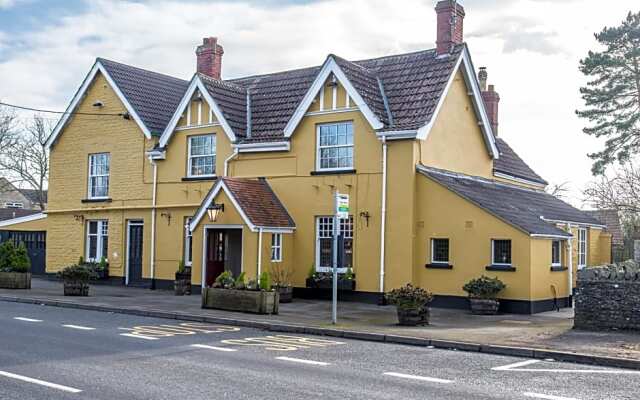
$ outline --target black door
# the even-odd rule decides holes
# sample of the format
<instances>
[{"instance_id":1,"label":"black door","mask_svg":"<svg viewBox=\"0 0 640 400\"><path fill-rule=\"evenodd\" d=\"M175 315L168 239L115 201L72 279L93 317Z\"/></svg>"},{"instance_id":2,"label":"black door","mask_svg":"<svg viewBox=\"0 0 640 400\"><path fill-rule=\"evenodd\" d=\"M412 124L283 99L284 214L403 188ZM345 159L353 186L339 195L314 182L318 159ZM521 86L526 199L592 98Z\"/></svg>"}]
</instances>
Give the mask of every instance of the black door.
<instances>
[{"instance_id":1,"label":"black door","mask_svg":"<svg viewBox=\"0 0 640 400\"><path fill-rule=\"evenodd\" d=\"M143 232L143 223L131 222L129 224L128 241L129 239L128 248L128 281L129 285L143 282L142 281Z\"/></svg>"}]
</instances>

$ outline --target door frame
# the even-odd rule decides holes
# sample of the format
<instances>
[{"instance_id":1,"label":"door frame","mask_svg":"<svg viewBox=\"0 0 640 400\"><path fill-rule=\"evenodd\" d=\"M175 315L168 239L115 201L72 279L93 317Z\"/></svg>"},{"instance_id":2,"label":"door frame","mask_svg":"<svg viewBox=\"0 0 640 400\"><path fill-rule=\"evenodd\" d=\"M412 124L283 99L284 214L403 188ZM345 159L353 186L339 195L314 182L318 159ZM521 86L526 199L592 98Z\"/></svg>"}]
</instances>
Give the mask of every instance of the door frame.
<instances>
[{"instance_id":1,"label":"door frame","mask_svg":"<svg viewBox=\"0 0 640 400\"><path fill-rule=\"evenodd\" d=\"M203 242L202 251L201 274L201 287L205 289L206 281L206 268L207 246L208 230L216 230L241 229L241 262L241 272L244 272L244 242L243 225L222 225L208 224L203 226Z\"/></svg>"},{"instance_id":2,"label":"door frame","mask_svg":"<svg viewBox=\"0 0 640 400\"><path fill-rule=\"evenodd\" d=\"M144 237L144 220L140 219L133 219L131 220L127 220L126 229L126 251L125 258L126 256L125 269L125 285L129 285L130 263L130 226L143 226L143 239Z\"/></svg>"}]
</instances>

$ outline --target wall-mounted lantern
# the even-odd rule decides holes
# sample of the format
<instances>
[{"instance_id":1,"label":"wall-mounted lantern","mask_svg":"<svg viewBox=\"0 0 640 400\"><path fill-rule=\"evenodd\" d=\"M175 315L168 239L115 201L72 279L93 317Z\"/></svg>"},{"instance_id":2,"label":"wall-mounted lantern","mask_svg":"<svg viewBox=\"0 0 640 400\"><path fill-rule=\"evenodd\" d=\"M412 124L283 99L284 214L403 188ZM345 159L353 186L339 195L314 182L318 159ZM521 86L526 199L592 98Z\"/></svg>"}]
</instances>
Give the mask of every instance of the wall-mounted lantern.
<instances>
[{"instance_id":1,"label":"wall-mounted lantern","mask_svg":"<svg viewBox=\"0 0 640 400\"><path fill-rule=\"evenodd\" d=\"M217 219L220 214L220 213L224 212L224 204L220 204L212 203L207 209L208 217L209 215L209 220L212 222L216 222Z\"/></svg>"}]
</instances>

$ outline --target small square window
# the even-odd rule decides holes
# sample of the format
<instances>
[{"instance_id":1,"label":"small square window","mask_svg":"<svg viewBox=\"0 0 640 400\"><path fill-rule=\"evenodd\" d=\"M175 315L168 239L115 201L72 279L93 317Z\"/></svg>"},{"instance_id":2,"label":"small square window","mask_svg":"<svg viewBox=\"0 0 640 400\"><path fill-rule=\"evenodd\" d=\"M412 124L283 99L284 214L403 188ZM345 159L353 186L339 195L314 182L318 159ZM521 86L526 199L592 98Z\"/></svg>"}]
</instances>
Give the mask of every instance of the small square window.
<instances>
[{"instance_id":1,"label":"small square window","mask_svg":"<svg viewBox=\"0 0 640 400\"><path fill-rule=\"evenodd\" d=\"M436 263L449 264L449 239L431 239L431 262Z\"/></svg>"},{"instance_id":2,"label":"small square window","mask_svg":"<svg viewBox=\"0 0 640 400\"><path fill-rule=\"evenodd\" d=\"M512 263L511 240L492 240L492 263L495 265L511 265Z\"/></svg>"}]
</instances>

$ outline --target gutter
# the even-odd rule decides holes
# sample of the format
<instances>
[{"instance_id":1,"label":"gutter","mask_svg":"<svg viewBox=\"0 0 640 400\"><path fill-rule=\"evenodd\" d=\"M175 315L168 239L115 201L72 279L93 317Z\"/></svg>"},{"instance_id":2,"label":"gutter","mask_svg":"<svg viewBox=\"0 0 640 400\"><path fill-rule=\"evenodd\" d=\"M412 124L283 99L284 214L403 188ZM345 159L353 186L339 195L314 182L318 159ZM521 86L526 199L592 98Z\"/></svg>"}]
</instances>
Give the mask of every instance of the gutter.
<instances>
[{"instance_id":1,"label":"gutter","mask_svg":"<svg viewBox=\"0 0 640 400\"><path fill-rule=\"evenodd\" d=\"M155 227L156 214L157 194L157 164L155 160L151 160L153 167L153 185L151 217L151 242L150 265L151 289L155 291L155 238L156 234Z\"/></svg>"},{"instance_id":2,"label":"gutter","mask_svg":"<svg viewBox=\"0 0 640 400\"><path fill-rule=\"evenodd\" d=\"M227 177L228 175L228 168L229 162L233 159L238 156L239 151L238 147L234 148L234 152L227 158L225 159L224 164L224 172L223 176Z\"/></svg>"},{"instance_id":3,"label":"gutter","mask_svg":"<svg viewBox=\"0 0 640 400\"><path fill-rule=\"evenodd\" d=\"M384 293L385 263L385 248L386 214L387 168L387 143L386 136L381 136L383 153L382 166L382 179L381 202L381 225L380 248L380 265L379 288L380 293Z\"/></svg>"},{"instance_id":4,"label":"gutter","mask_svg":"<svg viewBox=\"0 0 640 400\"><path fill-rule=\"evenodd\" d=\"M261 272L262 256L262 237L263 229L259 227L258 242L258 250L257 271L257 277L256 281L260 282L259 281Z\"/></svg>"},{"instance_id":5,"label":"gutter","mask_svg":"<svg viewBox=\"0 0 640 400\"><path fill-rule=\"evenodd\" d=\"M232 146L240 152L257 152L280 151L290 151L290 143L287 141L282 141L278 142L261 142L255 143L235 144Z\"/></svg>"},{"instance_id":6,"label":"gutter","mask_svg":"<svg viewBox=\"0 0 640 400\"><path fill-rule=\"evenodd\" d=\"M568 296L571 300L573 293L573 244L571 239L567 241L568 245ZM571 224L567 223L567 227L571 235Z\"/></svg>"}]
</instances>

